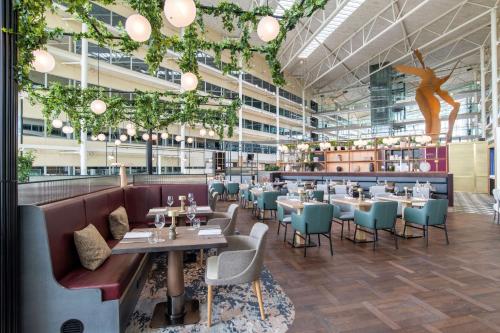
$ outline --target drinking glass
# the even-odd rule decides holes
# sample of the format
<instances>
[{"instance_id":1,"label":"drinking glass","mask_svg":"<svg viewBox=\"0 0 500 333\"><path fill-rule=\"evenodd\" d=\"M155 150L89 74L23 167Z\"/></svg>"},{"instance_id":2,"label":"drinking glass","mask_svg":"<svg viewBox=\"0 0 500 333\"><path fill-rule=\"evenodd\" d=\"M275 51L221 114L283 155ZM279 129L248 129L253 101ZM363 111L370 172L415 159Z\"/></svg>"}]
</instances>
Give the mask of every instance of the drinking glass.
<instances>
[{"instance_id":1,"label":"drinking glass","mask_svg":"<svg viewBox=\"0 0 500 333\"><path fill-rule=\"evenodd\" d=\"M155 226L157 229L156 233L157 233L156 241L158 242L162 242L166 240L160 238L160 232L163 227L164 227L165 223L165 216L162 214L156 214L155 216L155 220L154 222Z\"/></svg>"},{"instance_id":2,"label":"drinking glass","mask_svg":"<svg viewBox=\"0 0 500 333\"><path fill-rule=\"evenodd\" d=\"M192 230L193 228L193 219L195 218L196 214L196 208L192 206L189 206L187 210L187 215L186 215L190 221L191 227Z\"/></svg>"},{"instance_id":3,"label":"drinking glass","mask_svg":"<svg viewBox=\"0 0 500 333\"><path fill-rule=\"evenodd\" d=\"M201 222L199 218L195 218L192 223L193 225L191 226L195 229L199 229L200 227Z\"/></svg>"},{"instance_id":4,"label":"drinking glass","mask_svg":"<svg viewBox=\"0 0 500 333\"><path fill-rule=\"evenodd\" d=\"M174 202L173 196L168 196L167 199L167 204L170 208L173 204Z\"/></svg>"},{"instance_id":5,"label":"drinking glass","mask_svg":"<svg viewBox=\"0 0 500 333\"><path fill-rule=\"evenodd\" d=\"M190 206L195 208L196 211L197 205L196 201L192 200L190 204Z\"/></svg>"},{"instance_id":6,"label":"drinking glass","mask_svg":"<svg viewBox=\"0 0 500 333\"><path fill-rule=\"evenodd\" d=\"M192 203L193 200L194 202L194 197L193 193L188 193L188 194L187 198L190 204Z\"/></svg>"}]
</instances>

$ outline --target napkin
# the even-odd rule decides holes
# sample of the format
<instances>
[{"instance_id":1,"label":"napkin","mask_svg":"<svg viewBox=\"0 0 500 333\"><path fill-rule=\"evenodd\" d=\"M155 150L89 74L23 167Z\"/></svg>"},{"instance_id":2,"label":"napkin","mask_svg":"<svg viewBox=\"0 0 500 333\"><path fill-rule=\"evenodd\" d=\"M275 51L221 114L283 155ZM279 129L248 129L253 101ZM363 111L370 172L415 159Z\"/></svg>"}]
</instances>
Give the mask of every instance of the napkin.
<instances>
[{"instance_id":1,"label":"napkin","mask_svg":"<svg viewBox=\"0 0 500 333\"><path fill-rule=\"evenodd\" d=\"M200 229L198 233L199 236L216 235L221 235L222 231L221 229Z\"/></svg>"},{"instance_id":2,"label":"napkin","mask_svg":"<svg viewBox=\"0 0 500 333\"><path fill-rule=\"evenodd\" d=\"M128 232L124 235L124 239L130 239L143 238L147 238L151 236L152 234L152 232Z\"/></svg>"}]
</instances>

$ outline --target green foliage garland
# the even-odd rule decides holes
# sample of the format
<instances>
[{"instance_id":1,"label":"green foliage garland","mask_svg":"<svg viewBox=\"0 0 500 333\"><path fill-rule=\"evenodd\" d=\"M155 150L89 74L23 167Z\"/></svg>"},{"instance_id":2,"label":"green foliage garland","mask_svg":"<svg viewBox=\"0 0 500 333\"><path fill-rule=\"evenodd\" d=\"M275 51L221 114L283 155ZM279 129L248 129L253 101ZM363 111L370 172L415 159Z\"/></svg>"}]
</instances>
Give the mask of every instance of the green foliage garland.
<instances>
[{"instance_id":1,"label":"green foliage garland","mask_svg":"<svg viewBox=\"0 0 500 333\"><path fill-rule=\"evenodd\" d=\"M28 91L32 99L43 103L43 113L47 119L53 119L62 113L67 115L78 137L80 129L97 132L109 127L117 127L121 122L129 121L147 130L155 130L176 122L193 125L200 123L215 130L222 136L225 126L229 127L227 135L232 135L232 128L236 122L236 111L241 101L228 102L218 97L206 96L198 92L191 92L178 94L135 91L135 99L131 102L118 97L104 97L101 91L95 88L83 89L55 84L46 91L39 91L28 78L33 58L32 51L45 47L49 40L60 38L64 35L69 35L76 39L87 38L95 41L100 45L108 45L113 49L129 54L144 45L148 47L145 59L151 74L156 73L169 48L181 54L178 63L182 72L192 72L199 76L196 56L198 51L205 51L214 54L216 61L220 62L222 54L228 54L230 61L223 64L223 73L241 70L239 60L240 56L247 65L254 53L261 53L267 61L275 84L282 87L285 83L277 55L288 31L293 30L301 18L311 16L316 10L324 8L328 0L304 0L296 2L284 15L280 22L280 32L276 39L264 45L255 47L250 44L251 33L255 30L261 16L272 15L272 9L267 6L259 6L245 12L239 5L226 1L221 1L215 6L203 6L196 0L197 17L194 23L184 29L183 36L166 36L161 31L164 22L162 16L163 0L125 0L126 4L149 20L152 30L150 39L143 43L133 42L121 26L118 36L108 30L105 24L91 15L92 3L87 0L68 0L63 3L67 12L88 25L88 33L68 33L59 28L48 29L45 14L49 11L55 12L59 6L51 0L15 0L15 7L19 15L18 38L18 81L21 89ZM221 19L225 30L230 32L238 28L240 32L240 39L236 40L226 37L219 41L209 41L204 38L205 31L204 16L213 16ZM90 102L98 96L105 101L108 107L104 115L96 116L89 109ZM93 2L105 5L115 5L117 0L101 0ZM203 107L209 99L219 104Z\"/></svg>"}]
</instances>

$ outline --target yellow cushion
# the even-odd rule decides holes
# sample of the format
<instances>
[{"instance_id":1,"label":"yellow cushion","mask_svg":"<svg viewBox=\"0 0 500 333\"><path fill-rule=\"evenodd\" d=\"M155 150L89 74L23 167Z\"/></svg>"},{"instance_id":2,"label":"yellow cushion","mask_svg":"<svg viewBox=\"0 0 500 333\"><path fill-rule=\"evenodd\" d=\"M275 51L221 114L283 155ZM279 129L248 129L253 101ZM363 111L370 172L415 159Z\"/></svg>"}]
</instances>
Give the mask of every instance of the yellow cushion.
<instances>
[{"instance_id":1,"label":"yellow cushion","mask_svg":"<svg viewBox=\"0 0 500 333\"><path fill-rule=\"evenodd\" d=\"M111 255L111 250L104 239L94 225L91 224L81 230L74 232L74 241L82 266L93 271L100 267L105 260Z\"/></svg>"},{"instance_id":2,"label":"yellow cushion","mask_svg":"<svg viewBox=\"0 0 500 333\"><path fill-rule=\"evenodd\" d=\"M129 225L127 213L124 207L120 205L120 207L113 211L109 216L109 222L111 234L113 235L114 239L121 240L124 236L129 230Z\"/></svg>"}]
</instances>

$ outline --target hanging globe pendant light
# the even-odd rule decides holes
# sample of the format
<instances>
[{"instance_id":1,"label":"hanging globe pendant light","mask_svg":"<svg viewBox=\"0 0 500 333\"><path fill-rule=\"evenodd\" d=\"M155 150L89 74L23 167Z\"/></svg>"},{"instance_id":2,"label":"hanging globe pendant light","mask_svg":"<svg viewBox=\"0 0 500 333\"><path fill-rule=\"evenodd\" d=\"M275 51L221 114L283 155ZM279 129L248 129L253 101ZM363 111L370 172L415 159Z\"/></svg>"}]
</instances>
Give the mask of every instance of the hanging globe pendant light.
<instances>
[{"instance_id":1,"label":"hanging globe pendant light","mask_svg":"<svg viewBox=\"0 0 500 333\"><path fill-rule=\"evenodd\" d=\"M133 14L127 18L125 25L125 29L127 33L131 39L137 42L142 42L146 41L150 38L151 32L151 25L149 21L143 16L139 14Z\"/></svg>"},{"instance_id":2,"label":"hanging globe pendant light","mask_svg":"<svg viewBox=\"0 0 500 333\"><path fill-rule=\"evenodd\" d=\"M104 113L106 111L107 107L106 103L103 101L99 99L93 100L90 106L92 112L98 115L100 115Z\"/></svg>"},{"instance_id":3,"label":"hanging globe pendant light","mask_svg":"<svg viewBox=\"0 0 500 333\"><path fill-rule=\"evenodd\" d=\"M121 134L119 138L122 142L128 141L126 140L128 139L127 135L123 134Z\"/></svg>"},{"instance_id":4,"label":"hanging globe pendant light","mask_svg":"<svg viewBox=\"0 0 500 333\"><path fill-rule=\"evenodd\" d=\"M37 71L43 73L47 73L53 70L55 66L55 60L53 56L48 52L44 50L38 49L39 50L34 50L32 53L34 57L34 59L32 63L33 68Z\"/></svg>"},{"instance_id":5,"label":"hanging globe pendant light","mask_svg":"<svg viewBox=\"0 0 500 333\"><path fill-rule=\"evenodd\" d=\"M198 79L196 75L190 72L186 72L188 73L183 73L181 77L181 88L186 91L191 91L196 89L198 85Z\"/></svg>"},{"instance_id":6,"label":"hanging globe pendant light","mask_svg":"<svg viewBox=\"0 0 500 333\"><path fill-rule=\"evenodd\" d=\"M267 42L274 40L278 35L280 30L280 26L278 20L275 18L271 16L266 16L261 18L260 22L258 23L257 32L257 33L259 37L262 41Z\"/></svg>"},{"instance_id":7,"label":"hanging globe pendant light","mask_svg":"<svg viewBox=\"0 0 500 333\"><path fill-rule=\"evenodd\" d=\"M74 128L68 125L64 126L63 125L62 132L66 134L70 134L74 132Z\"/></svg>"},{"instance_id":8,"label":"hanging globe pendant light","mask_svg":"<svg viewBox=\"0 0 500 333\"><path fill-rule=\"evenodd\" d=\"M169 22L175 27L180 28L185 27L191 24L195 20L196 16L196 6L193 0L165 0L164 11L166 17Z\"/></svg>"},{"instance_id":9,"label":"hanging globe pendant light","mask_svg":"<svg viewBox=\"0 0 500 333\"><path fill-rule=\"evenodd\" d=\"M52 127L57 128L57 129L62 127L63 125L63 124L62 120L58 119L54 119L52 122Z\"/></svg>"}]
</instances>

